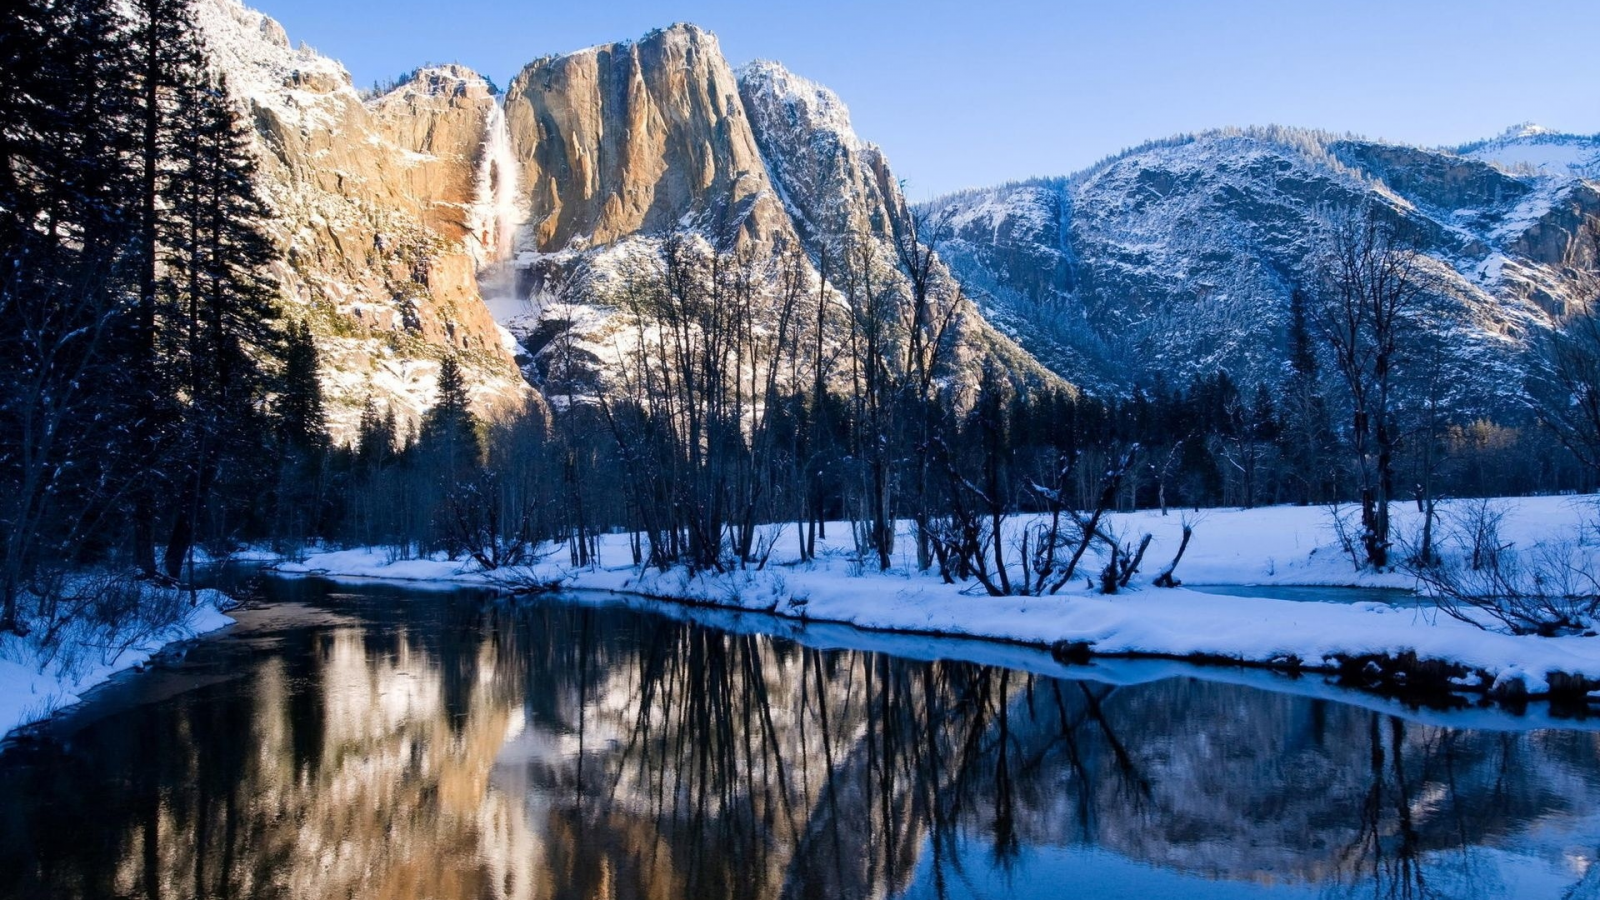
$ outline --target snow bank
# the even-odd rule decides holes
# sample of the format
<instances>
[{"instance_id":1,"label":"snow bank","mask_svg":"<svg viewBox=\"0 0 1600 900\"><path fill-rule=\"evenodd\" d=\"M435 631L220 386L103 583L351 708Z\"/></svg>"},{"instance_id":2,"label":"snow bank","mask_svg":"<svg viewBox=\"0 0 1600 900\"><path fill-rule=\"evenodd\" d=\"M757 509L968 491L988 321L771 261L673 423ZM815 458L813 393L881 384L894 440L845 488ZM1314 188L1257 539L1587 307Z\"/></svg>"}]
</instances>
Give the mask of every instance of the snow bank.
<instances>
[{"instance_id":1,"label":"snow bank","mask_svg":"<svg viewBox=\"0 0 1600 900\"><path fill-rule=\"evenodd\" d=\"M284 573L491 586L511 580L560 581L572 589L608 591L886 631L988 639L1048 647L1062 642L1087 644L1095 655L1221 658L1246 663L1332 668L1345 658L1406 656L1461 665L1476 675L1462 687L1505 687L1518 679L1530 695L1548 692L1552 672L1600 681L1600 638L1517 636L1483 630L1429 608L1398 608L1376 602L1332 603L1229 596L1147 586L1111 598L1094 593L1081 582L1056 596L991 598L913 571L909 535L898 541L896 567L885 573L856 563L840 540L819 543L819 561L800 563L791 527L765 570L692 577L683 571L641 571L631 566L572 571L550 561L515 573L485 573L473 563L436 558L393 561L381 550L350 550L316 555L277 567ZM1194 539L1176 574L1192 584L1271 584L1411 587L1407 575L1359 573L1340 547L1328 509L1272 506L1253 510L1211 510L1186 517L1196 523ZM1540 540L1581 539L1598 513L1589 501L1571 497L1503 500L1502 538L1528 545ZM1178 543L1184 516L1143 512L1113 517L1112 528L1126 537L1153 534L1144 569L1145 579L1165 564ZM616 535L603 542L602 562L627 561L626 537ZM1417 527L1417 515L1396 509L1397 531L1404 536ZM1445 506L1439 529L1448 535L1460 506ZM846 536L849 528L838 524L829 533Z\"/></svg>"},{"instance_id":2,"label":"snow bank","mask_svg":"<svg viewBox=\"0 0 1600 900\"><path fill-rule=\"evenodd\" d=\"M191 607L189 592L143 584L140 588L143 608L163 607L177 612L154 623L139 615L140 621L112 631L83 622L70 623L59 631L59 638L50 648L43 645L39 628L27 637L0 634L0 735L45 719L61 709L79 702L86 692L124 670L145 664L165 646L231 625L235 621L220 611L232 601L216 590L196 591Z\"/></svg>"}]
</instances>

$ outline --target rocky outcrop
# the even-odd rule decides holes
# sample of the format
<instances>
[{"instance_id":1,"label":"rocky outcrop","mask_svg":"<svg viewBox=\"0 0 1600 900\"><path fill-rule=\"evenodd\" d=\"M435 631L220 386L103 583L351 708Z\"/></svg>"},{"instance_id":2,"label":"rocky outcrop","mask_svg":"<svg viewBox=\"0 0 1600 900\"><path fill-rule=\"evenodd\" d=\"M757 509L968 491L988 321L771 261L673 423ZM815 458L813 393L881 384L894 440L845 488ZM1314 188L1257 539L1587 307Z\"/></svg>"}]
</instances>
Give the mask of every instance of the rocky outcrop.
<instances>
[{"instance_id":1,"label":"rocky outcrop","mask_svg":"<svg viewBox=\"0 0 1600 900\"><path fill-rule=\"evenodd\" d=\"M525 241L540 252L603 246L634 234L655 234L688 226L727 240L750 239L769 243L793 234L773 191L740 98L738 85L711 34L686 24L650 33L637 42L608 45L534 61L513 80L506 95L506 118L528 196L530 217Z\"/></svg>"},{"instance_id":2,"label":"rocky outcrop","mask_svg":"<svg viewBox=\"0 0 1600 900\"><path fill-rule=\"evenodd\" d=\"M455 65L422 70L380 97L364 101L341 66L307 48L292 48L281 25L233 0L198 0L195 10L212 62L255 124L264 192L278 216L272 228L287 258L279 279L290 302L311 323L322 350L331 426L338 437L349 436L360 407L369 398L393 406L402 417L416 417L431 404L437 361L444 352L460 353L471 377L475 401L485 408L514 401L529 392L478 289L470 213L478 188L474 178L494 97L485 80Z\"/></svg>"},{"instance_id":3,"label":"rocky outcrop","mask_svg":"<svg viewBox=\"0 0 1600 900\"><path fill-rule=\"evenodd\" d=\"M535 60L514 79L500 106L485 79L458 65L420 69L381 96L363 98L339 64L304 47L294 49L278 23L231 0L195 0L213 60L257 125L265 192L278 212L277 235L288 256L280 281L321 337L335 428L347 433L362 402L373 396L414 417L430 404L436 359L447 350L464 355L480 404L503 403L528 393L489 306L538 353L561 332L593 369L600 369L619 332L605 305L607 280L666 233L694 234L715 246L805 251L813 277L846 240L869 243L891 288L906 296L907 284L894 276L895 239L912 216L884 153L855 134L845 105L830 91L767 61L733 72L710 32L678 24L638 39ZM950 384L972 384L985 361L998 360L1022 382L1081 384L1107 394L1224 369L1246 385L1282 377L1290 293L1313 282L1317 238L1328 211L1371 203L1412 226L1439 275L1435 313L1451 348L1445 380L1464 397L1514 394L1528 340L1584 299L1573 289L1598 263L1584 229L1600 208L1600 140L1523 126L1489 141L1438 151L1281 128L1226 130L1150 143L1068 178L1039 180L945 198L923 209L941 229L936 279L975 301L957 323Z\"/></svg>"},{"instance_id":4,"label":"rocky outcrop","mask_svg":"<svg viewBox=\"0 0 1600 900\"><path fill-rule=\"evenodd\" d=\"M846 106L831 90L793 74L776 62L758 61L739 71L740 93L773 178L812 242L824 242L835 236L855 233L888 237L896 221L906 217L906 205L882 151L877 146L862 142L854 133Z\"/></svg>"},{"instance_id":5,"label":"rocky outcrop","mask_svg":"<svg viewBox=\"0 0 1600 900\"><path fill-rule=\"evenodd\" d=\"M771 63L756 63L734 76L711 34L690 25L676 25L632 41L534 61L517 76L506 94L505 113L529 217L520 237L518 293L535 298L530 315L513 325L538 357L547 347L580 348L586 369L602 369L615 354L620 327L604 306L606 282L665 233L694 234L713 246L754 248L766 258L796 246L805 251L813 279L825 254L837 255L846 238L869 242L891 287L907 297L907 285L894 274L893 238L909 213L884 154L856 136L838 96ZM970 310L957 321L950 362L955 387L974 385L984 360L999 360L1020 382L1064 384ZM552 381L549 361L536 361L531 378L540 384ZM598 373L585 373L580 380L593 385ZM938 278L953 286L942 266Z\"/></svg>"}]
</instances>

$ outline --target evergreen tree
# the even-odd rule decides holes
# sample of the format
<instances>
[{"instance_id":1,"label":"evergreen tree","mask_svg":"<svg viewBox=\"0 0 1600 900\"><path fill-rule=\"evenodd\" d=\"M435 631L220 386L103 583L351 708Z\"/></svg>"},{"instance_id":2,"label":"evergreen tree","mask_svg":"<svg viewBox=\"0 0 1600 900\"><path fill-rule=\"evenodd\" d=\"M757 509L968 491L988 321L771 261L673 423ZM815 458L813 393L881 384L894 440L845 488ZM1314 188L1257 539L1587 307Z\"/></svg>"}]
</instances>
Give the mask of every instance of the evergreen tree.
<instances>
[{"instance_id":1,"label":"evergreen tree","mask_svg":"<svg viewBox=\"0 0 1600 900\"><path fill-rule=\"evenodd\" d=\"M479 511L476 478L481 468L478 423L470 411L465 381L459 362L453 354L442 359L438 380L438 395L434 406L423 419L412 458L412 474L418 479L415 493L422 511L431 512L431 540L435 546L441 546L454 558L466 549L466 532L473 530L472 515Z\"/></svg>"},{"instance_id":2,"label":"evergreen tree","mask_svg":"<svg viewBox=\"0 0 1600 900\"><path fill-rule=\"evenodd\" d=\"M265 403L270 385L269 367L276 367L287 352L277 310L277 287L268 272L279 256L265 229L271 214L255 188L256 166L249 132L228 102L226 84L207 80L195 84L182 94L175 144L186 152L183 182L172 191L168 219L164 284L170 285L161 347L164 371L181 382L182 390L169 399L178 405L175 441L164 462L174 486L171 533L163 562L167 573L176 577L194 542L200 516L209 506L222 478L236 501L249 498L249 486L269 476L270 468L261 467L259 436L268 430ZM219 511L218 528L230 526L227 505Z\"/></svg>"},{"instance_id":3,"label":"evergreen tree","mask_svg":"<svg viewBox=\"0 0 1600 900\"><path fill-rule=\"evenodd\" d=\"M284 364L276 412L281 439L287 447L309 455L321 454L328 449L324 402L319 374L319 354L309 326L304 320L288 329L284 351Z\"/></svg>"},{"instance_id":4,"label":"evergreen tree","mask_svg":"<svg viewBox=\"0 0 1600 900\"><path fill-rule=\"evenodd\" d=\"M1322 501L1332 496L1333 480L1330 470L1334 440L1328 406L1323 391L1319 363L1308 320L1307 298L1303 291L1296 287L1291 296L1291 317L1289 335L1289 370L1282 396L1282 433L1279 439L1295 490L1295 501L1303 505Z\"/></svg>"},{"instance_id":5,"label":"evergreen tree","mask_svg":"<svg viewBox=\"0 0 1600 900\"><path fill-rule=\"evenodd\" d=\"M387 408L381 415L370 395L364 402L358 425L356 444L358 462L363 471L374 471L387 467L394 457L397 449L398 432L397 425L392 409Z\"/></svg>"},{"instance_id":6,"label":"evergreen tree","mask_svg":"<svg viewBox=\"0 0 1600 900\"><path fill-rule=\"evenodd\" d=\"M124 44L119 6L108 0L18 0L0 18L0 601L0 631L20 628L16 598L40 567L74 559L118 490L114 450L125 436L114 390L120 375L110 350L121 325L129 283L126 252L136 223L129 211L132 186L128 136L132 63Z\"/></svg>"},{"instance_id":7,"label":"evergreen tree","mask_svg":"<svg viewBox=\"0 0 1600 900\"><path fill-rule=\"evenodd\" d=\"M134 198L138 224L133 263L138 279L130 324L123 331L122 358L129 374L120 382L125 388L130 413L129 438L122 447L130 479L130 512L134 563L145 573L155 574L155 533L158 497L170 496L172 474L164 463L172 428L172 415L167 403L173 392L170 374L162 367L157 344L162 330L163 284L174 284L163 268L169 261L162 239L181 245L187 240L184 226L173 222L166 213L174 207L162 201L173 197L174 167L190 164L174 137L174 123L191 121L183 108L201 77L202 56L187 0L136 0L127 7L131 11L130 50L134 59L130 124L138 139L132 156L137 162Z\"/></svg>"},{"instance_id":8,"label":"evergreen tree","mask_svg":"<svg viewBox=\"0 0 1600 900\"><path fill-rule=\"evenodd\" d=\"M476 462L479 451L476 420L471 412L464 376L458 360L454 355L447 355L441 363L437 384L437 398L434 406L424 418L419 437L419 444L425 451L445 454L448 471L455 472Z\"/></svg>"},{"instance_id":9,"label":"evergreen tree","mask_svg":"<svg viewBox=\"0 0 1600 900\"><path fill-rule=\"evenodd\" d=\"M308 324L300 320L286 334L283 368L274 408L279 460L275 511L277 521L273 531L275 538L293 540L320 534L329 511L325 509L330 450L321 389L317 349Z\"/></svg>"}]
</instances>

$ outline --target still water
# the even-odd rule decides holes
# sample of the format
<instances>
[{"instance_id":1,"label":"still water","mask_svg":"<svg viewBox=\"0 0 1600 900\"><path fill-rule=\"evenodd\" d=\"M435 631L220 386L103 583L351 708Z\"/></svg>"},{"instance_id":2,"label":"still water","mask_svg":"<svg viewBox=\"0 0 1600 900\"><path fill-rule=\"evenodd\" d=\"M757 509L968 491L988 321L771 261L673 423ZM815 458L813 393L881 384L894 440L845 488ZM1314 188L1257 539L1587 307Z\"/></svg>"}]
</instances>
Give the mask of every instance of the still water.
<instances>
[{"instance_id":1,"label":"still water","mask_svg":"<svg viewBox=\"0 0 1600 900\"><path fill-rule=\"evenodd\" d=\"M1350 603L1377 603L1398 607L1431 607L1435 604L1430 598L1406 589L1373 587L1275 585L1185 585L1191 590L1223 596L1258 597L1305 602Z\"/></svg>"},{"instance_id":2,"label":"still water","mask_svg":"<svg viewBox=\"0 0 1600 900\"><path fill-rule=\"evenodd\" d=\"M1030 651L863 637L787 625L766 619L680 611L671 617L583 597L507 602L476 594L268 579L263 602L228 633L195 644L185 658L115 684L44 733L0 755L0 897L573 898L1135 897L1144 899L1297 897L1600 897L1600 740L1587 723L1474 712L1416 712L1351 695L1216 681L1203 670L1168 667L1178 675L1111 685L1098 668L1062 669Z\"/></svg>"}]
</instances>

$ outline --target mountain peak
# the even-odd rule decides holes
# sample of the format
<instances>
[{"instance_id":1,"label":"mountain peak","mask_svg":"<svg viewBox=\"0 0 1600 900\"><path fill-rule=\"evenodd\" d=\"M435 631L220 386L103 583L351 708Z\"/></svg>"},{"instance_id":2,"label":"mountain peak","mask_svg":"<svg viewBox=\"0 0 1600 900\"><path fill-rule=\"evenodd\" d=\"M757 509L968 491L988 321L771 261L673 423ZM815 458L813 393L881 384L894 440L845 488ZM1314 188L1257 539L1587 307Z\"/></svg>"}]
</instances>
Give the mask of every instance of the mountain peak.
<instances>
[{"instance_id":1,"label":"mountain peak","mask_svg":"<svg viewBox=\"0 0 1600 900\"><path fill-rule=\"evenodd\" d=\"M834 135L841 145L851 150L858 149L861 143L853 128L848 108L833 91L822 85L795 74L780 63L767 60L756 60L739 69L736 75L747 100L756 100L756 105L765 105L762 101L780 104L786 109L786 117L810 132Z\"/></svg>"},{"instance_id":2,"label":"mountain peak","mask_svg":"<svg viewBox=\"0 0 1600 900\"><path fill-rule=\"evenodd\" d=\"M1525 122L1509 126L1499 137L1512 139L1557 134L1555 130L1537 124L1533 122Z\"/></svg>"},{"instance_id":3,"label":"mountain peak","mask_svg":"<svg viewBox=\"0 0 1600 900\"><path fill-rule=\"evenodd\" d=\"M701 49L720 53L715 34L692 23L676 22L665 26L652 29L638 38L600 43L573 51L549 54L535 60L524 68L531 68L555 60L586 57L602 53L616 54L625 53L642 46L672 46Z\"/></svg>"},{"instance_id":4,"label":"mountain peak","mask_svg":"<svg viewBox=\"0 0 1600 900\"><path fill-rule=\"evenodd\" d=\"M675 22L664 27L651 30L645 36L646 40L659 37L673 38L692 41L716 41L716 36L711 32L693 23L685 22Z\"/></svg>"},{"instance_id":5,"label":"mountain peak","mask_svg":"<svg viewBox=\"0 0 1600 900\"><path fill-rule=\"evenodd\" d=\"M1563 132L1528 122L1510 127L1497 137L1447 149L1451 152L1497 166L1514 174L1563 178L1600 179L1600 135L1581 135Z\"/></svg>"}]
</instances>

